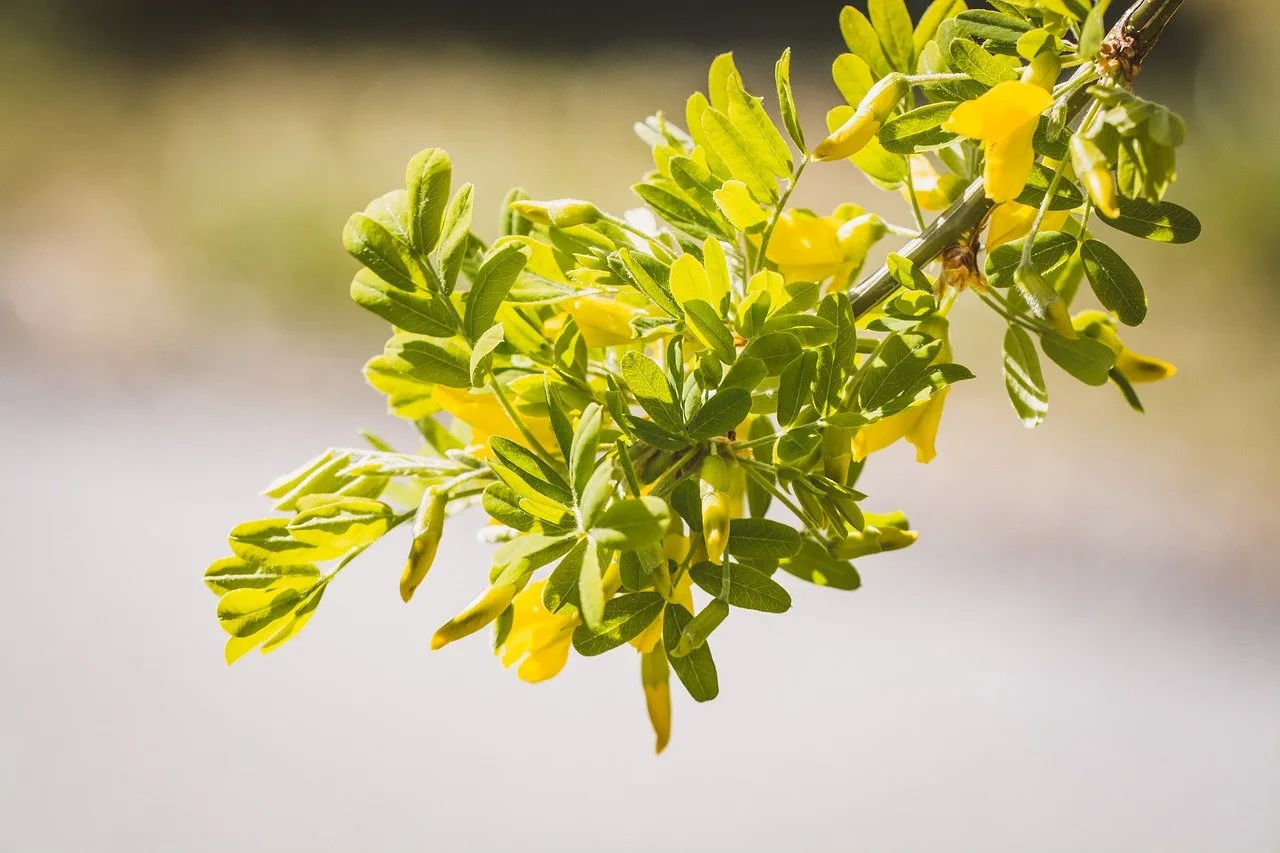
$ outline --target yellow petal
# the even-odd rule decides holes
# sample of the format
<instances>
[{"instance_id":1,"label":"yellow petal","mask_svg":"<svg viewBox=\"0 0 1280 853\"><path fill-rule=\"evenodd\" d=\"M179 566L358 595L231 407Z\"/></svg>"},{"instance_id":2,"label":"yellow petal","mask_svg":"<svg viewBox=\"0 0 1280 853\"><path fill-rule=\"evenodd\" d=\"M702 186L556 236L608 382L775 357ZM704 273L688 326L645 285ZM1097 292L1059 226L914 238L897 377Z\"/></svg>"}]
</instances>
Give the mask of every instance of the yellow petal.
<instances>
[{"instance_id":1,"label":"yellow petal","mask_svg":"<svg viewBox=\"0 0 1280 853\"><path fill-rule=\"evenodd\" d=\"M946 397L950 389L944 388L925 403L917 420L907 432L905 437L916 449L916 458L919 463L929 463L936 455L935 442Z\"/></svg>"},{"instance_id":2,"label":"yellow petal","mask_svg":"<svg viewBox=\"0 0 1280 853\"><path fill-rule=\"evenodd\" d=\"M662 638L663 626L663 619L661 611L656 619L644 630L630 641L631 645L643 654L651 652L655 646Z\"/></svg>"},{"instance_id":3,"label":"yellow petal","mask_svg":"<svg viewBox=\"0 0 1280 853\"><path fill-rule=\"evenodd\" d=\"M867 426L860 428L853 438L852 454L855 461L864 459L871 454L890 446L903 437L910 431L921 414L922 406L918 405L890 416Z\"/></svg>"},{"instance_id":4,"label":"yellow petal","mask_svg":"<svg viewBox=\"0 0 1280 853\"><path fill-rule=\"evenodd\" d=\"M1132 383L1152 382L1170 378L1176 374L1176 366L1160 359L1140 354L1123 348L1117 357L1116 364L1117 369Z\"/></svg>"},{"instance_id":5,"label":"yellow petal","mask_svg":"<svg viewBox=\"0 0 1280 853\"><path fill-rule=\"evenodd\" d=\"M669 687L669 667L663 647L659 646L642 656L641 663L641 675L647 710L655 735L655 751L660 754L669 742L671 727L671 707Z\"/></svg>"},{"instance_id":6,"label":"yellow petal","mask_svg":"<svg viewBox=\"0 0 1280 853\"><path fill-rule=\"evenodd\" d=\"M766 252L767 259L779 266L808 266L839 265L845 258L838 237L838 224L828 217L818 217L803 211L787 210L780 216L772 234Z\"/></svg>"},{"instance_id":7,"label":"yellow petal","mask_svg":"<svg viewBox=\"0 0 1280 853\"><path fill-rule=\"evenodd\" d=\"M1039 86L1021 81L1007 81L997 85L976 99L961 103L942 125L944 130L984 141L1001 141L1021 132L1029 123L1033 133L1038 117L1053 103L1051 94Z\"/></svg>"},{"instance_id":8,"label":"yellow petal","mask_svg":"<svg viewBox=\"0 0 1280 853\"><path fill-rule=\"evenodd\" d=\"M570 648L570 639L567 635L563 640L532 653L523 661L517 670L517 677L529 683L536 683L550 679L562 671L568 659Z\"/></svg>"},{"instance_id":9,"label":"yellow petal","mask_svg":"<svg viewBox=\"0 0 1280 853\"><path fill-rule=\"evenodd\" d=\"M1012 200L1021 192L1032 171L1035 155L1032 145L1035 123L1031 122L1003 138L985 142L984 185L987 197L998 203Z\"/></svg>"},{"instance_id":10,"label":"yellow petal","mask_svg":"<svg viewBox=\"0 0 1280 853\"><path fill-rule=\"evenodd\" d=\"M432 396L441 409L474 429L479 434L501 436L524 445L525 440L522 433L510 419L493 393L473 393L467 390L436 386ZM530 416L523 419L524 424L539 442L548 447L555 447L555 437L548 418Z\"/></svg>"},{"instance_id":11,"label":"yellow petal","mask_svg":"<svg viewBox=\"0 0 1280 853\"><path fill-rule=\"evenodd\" d=\"M634 339L630 323L633 317L642 313L631 306L608 297L591 295L569 299L563 305L567 313L572 316L588 346L593 347L617 346L629 343Z\"/></svg>"}]
</instances>

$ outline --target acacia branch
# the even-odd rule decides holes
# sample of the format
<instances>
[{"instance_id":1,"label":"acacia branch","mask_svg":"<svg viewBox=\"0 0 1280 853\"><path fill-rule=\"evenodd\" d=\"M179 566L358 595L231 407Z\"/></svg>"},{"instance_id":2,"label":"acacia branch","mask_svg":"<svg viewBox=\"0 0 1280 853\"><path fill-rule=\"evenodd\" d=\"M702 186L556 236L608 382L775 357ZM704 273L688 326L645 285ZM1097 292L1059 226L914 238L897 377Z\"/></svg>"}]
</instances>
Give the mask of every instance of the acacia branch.
<instances>
[{"instance_id":1,"label":"acacia branch","mask_svg":"<svg viewBox=\"0 0 1280 853\"><path fill-rule=\"evenodd\" d=\"M1127 79L1132 79L1183 0L1137 0L1124 14L1105 39L1102 62L1112 63L1122 71ZM992 207L992 202L986 198L982 178L978 177L969 185L959 199L940 215L916 238L905 245L899 253L913 262L918 269L934 260L950 245L960 240L980 223ZM887 267L882 266L849 290L855 316L863 316L893 294L900 286ZM1079 88L1072 95L1067 112L1068 122L1079 114L1089 99L1086 88ZM1090 73L1092 66L1085 65L1076 73L1080 76Z\"/></svg>"}]
</instances>

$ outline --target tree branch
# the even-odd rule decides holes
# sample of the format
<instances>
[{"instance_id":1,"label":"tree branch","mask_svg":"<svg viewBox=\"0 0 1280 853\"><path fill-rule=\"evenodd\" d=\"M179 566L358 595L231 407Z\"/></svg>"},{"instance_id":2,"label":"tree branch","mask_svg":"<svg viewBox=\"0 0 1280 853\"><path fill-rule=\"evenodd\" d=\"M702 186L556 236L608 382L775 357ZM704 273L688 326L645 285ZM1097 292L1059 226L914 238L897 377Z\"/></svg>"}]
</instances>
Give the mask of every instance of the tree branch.
<instances>
[{"instance_id":1,"label":"tree branch","mask_svg":"<svg viewBox=\"0 0 1280 853\"><path fill-rule=\"evenodd\" d=\"M1136 0L1104 39L1103 61L1116 63L1128 80L1133 77L1183 0ZM948 247L980 223L993 205L985 196L982 178L976 178L959 199L940 215L915 239L906 244L899 253L912 261L918 269L934 260ZM886 266L882 266L849 290L855 316L862 317L895 292L899 285ZM1089 99L1086 89L1080 88L1072 96L1067 113L1069 121L1077 116ZM1082 76L1091 72L1092 65L1085 65L1076 74Z\"/></svg>"}]
</instances>

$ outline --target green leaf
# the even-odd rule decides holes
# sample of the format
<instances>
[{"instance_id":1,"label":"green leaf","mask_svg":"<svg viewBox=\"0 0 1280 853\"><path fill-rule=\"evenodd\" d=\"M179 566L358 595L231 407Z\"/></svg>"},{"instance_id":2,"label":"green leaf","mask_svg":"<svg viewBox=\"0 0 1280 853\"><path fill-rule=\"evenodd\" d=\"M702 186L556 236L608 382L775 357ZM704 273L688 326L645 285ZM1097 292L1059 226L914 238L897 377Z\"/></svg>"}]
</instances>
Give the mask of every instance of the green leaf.
<instances>
[{"instance_id":1,"label":"green leaf","mask_svg":"<svg viewBox=\"0 0 1280 853\"><path fill-rule=\"evenodd\" d=\"M386 532L394 514L390 507L378 501L365 498L343 498L298 512L289 523L289 529L295 539L314 546L334 555L339 556L355 548L365 546L376 540Z\"/></svg>"},{"instance_id":2,"label":"green leaf","mask_svg":"<svg viewBox=\"0 0 1280 853\"><path fill-rule=\"evenodd\" d=\"M1067 262L1076 251L1077 241L1075 235L1062 231L1052 231L1037 233L1031 253L1031 265L1038 272L1045 275ZM1024 237L1001 245L989 253L985 265L988 286L1001 289L1013 286L1015 272L1021 261L1022 251L1028 238Z\"/></svg>"},{"instance_id":3,"label":"green leaf","mask_svg":"<svg viewBox=\"0 0 1280 853\"><path fill-rule=\"evenodd\" d=\"M1099 217L1107 224L1126 233L1153 241L1179 244L1194 241L1201 234L1201 225L1197 217L1189 210L1171 202L1152 203L1144 200L1121 197L1118 201L1120 216L1114 219L1107 218L1099 212Z\"/></svg>"},{"instance_id":4,"label":"green leaf","mask_svg":"<svg viewBox=\"0 0 1280 853\"><path fill-rule=\"evenodd\" d=\"M914 72L914 50L912 21L904 0L868 0L868 10L872 24L877 34L885 55L894 69L907 74Z\"/></svg>"},{"instance_id":5,"label":"green leaf","mask_svg":"<svg viewBox=\"0 0 1280 853\"><path fill-rule=\"evenodd\" d=\"M742 351L740 357L759 359L765 366L768 375L777 376L799 355L802 349L800 341L795 335L785 332L770 332L748 342Z\"/></svg>"},{"instance_id":6,"label":"green leaf","mask_svg":"<svg viewBox=\"0 0 1280 853\"><path fill-rule=\"evenodd\" d=\"M443 216L440 244L440 271L442 286L446 293L452 293L465 259L471 236L470 231L473 209L473 184L465 183L454 195Z\"/></svg>"},{"instance_id":7,"label":"green leaf","mask_svg":"<svg viewBox=\"0 0 1280 853\"><path fill-rule=\"evenodd\" d=\"M1018 74L1012 67L996 58L974 42L963 38L956 38L951 42L949 50L952 64L958 72L967 74L986 86L992 87L1006 81L1017 79Z\"/></svg>"},{"instance_id":8,"label":"green leaf","mask_svg":"<svg viewBox=\"0 0 1280 853\"><path fill-rule=\"evenodd\" d=\"M522 585L533 572L568 553L580 541L577 533L561 535L546 535L533 533L520 536L499 546L493 553L494 564L490 572L491 585L512 584Z\"/></svg>"},{"instance_id":9,"label":"green leaf","mask_svg":"<svg viewBox=\"0 0 1280 853\"><path fill-rule=\"evenodd\" d=\"M265 654L278 648L286 642L296 636L309 621L312 615L319 604L327 587L327 583L321 583L313 587L289 616L286 622L267 639L261 648L261 652Z\"/></svg>"},{"instance_id":10,"label":"green leaf","mask_svg":"<svg viewBox=\"0 0 1280 853\"><path fill-rule=\"evenodd\" d=\"M700 299L710 304L718 306L725 293L720 287L713 287L705 269L694 255L686 253L675 259L671 267L668 279L668 286L672 295L681 306L695 299Z\"/></svg>"},{"instance_id":11,"label":"green leaf","mask_svg":"<svg viewBox=\"0 0 1280 853\"><path fill-rule=\"evenodd\" d=\"M734 228L744 232L759 230L769 219L767 212L755 201L745 183L737 180L724 181L723 186L713 191L712 196L716 206Z\"/></svg>"},{"instance_id":12,"label":"green leaf","mask_svg":"<svg viewBox=\"0 0 1280 853\"><path fill-rule=\"evenodd\" d=\"M621 270L615 270L671 317L680 318L684 315L668 289L656 279L645 267L641 259L648 256L638 253L633 254L627 247L618 249L618 258L621 263Z\"/></svg>"},{"instance_id":13,"label":"green leaf","mask_svg":"<svg viewBox=\"0 0 1280 853\"><path fill-rule=\"evenodd\" d=\"M860 576L851 562L831 557L822 546L806 538L797 554L780 562L780 568L796 577L818 585L849 591L858 589L860 585Z\"/></svg>"},{"instance_id":14,"label":"green leaf","mask_svg":"<svg viewBox=\"0 0 1280 853\"><path fill-rule=\"evenodd\" d=\"M703 210L687 195L682 192L675 192L669 187L679 187L673 182L669 182L669 186L662 186L649 182L641 182L632 186L632 190L659 216L673 226L698 239L703 239L709 235L723 233L724 227L708 212Z\"/></svg>"},{"instance_id":15,"label":"green leaf","mask_svg":"<svg viewBox=\"0 0 1280 853\"><path fill-rule=\"evenodd\" d=\"M889 120L878 132L878 138L887 151L900 154L908 154L948 145L957 138L955 134L942 130L940 126L951 115L959 101L940 101L910 110Z\"/></svg>"},{"instance_id":16,"label":"green leaf","mask_svg":"<svg viewBox=\"0 0 1280 853\"><path fill-rule=\"evenodd\" d=\"M880 39L872 23L858 10L852 6L844 6L840 14L839 23L842 36L851 53L864 60L877 78L884 76L892 70L883 50Z\"/></svg>"},{"instance_id":17,"label":"green leaf","mask_svg":"<svg viewBox=\"0 0 1280 853\"><path fill-rule=\"evenodd\" d=\"M619 595L604 604L603 611L597 627L594 631L584 625L575 629L572 638L573 647L582 656L594 656L612 650L635 638L651 625L663 611L664 600L657 592L648 591Z\"/></svg>"},{"instance_id":18,"label":"green leaf","mask_svg":"<svg viewBox=\"0 0 1280 853\"><path fill-rule=\"evenodd\" d=\"M664 371L653 359L642 353L633 350L625 353L620 362L621 375L640 405L659 427L675 433L680 433L684 427L682 415L676 403L676 393Z\"/></svg>"},{"instance_id":19,"label":"green leaf","mask_svg":"<svg viewBox=\"0 0 1280 853\"><path fill-rule=\"evenodd\" d=\"M761 359L753 357L744 357L740 355L730 367L720 381L719 387L722 391L732 388L740 388L749 392L754 390L768 374L766 366Z\"/></svg>"},{"instance_id":20,"label":"green leaf","mask_svg":"<svg viewBox=\"0 0 1280 853\"><path fill-rule=\"evenodd\" d=\"M1135 326L1144 321L1147 311L1147 299L1141 283L1131 268L1110 246L1095 240L1086 240L1081 246L1081 255L1085 270L1095 294L1103 306L1114 313L1124 325Z\"/></svg>"},{"instance_id":21,"label":"green leaf","mask_svg":"<svg viewBox=\"0 0 1280 853\"><path fill-rule=\"evenodd\" d=\"M727 550L733 556L744 558L784 558L795 554L801 546L801 535L793 528L780 522L762 518L733 518L730 524L730 534Z\"/></svg>"},{"instance_id":22,"label":"green leaf","mask_svg":"<svg viewBox=\"0 0 1280 853\"><path fill-rule=\"evenodd\" d=\"M495 482L487 486L482 497L482 507L489 516L500 523L523 532L533 531L538 526L538 519L521 507L521 499L518 492L501 482Z\"/></svg>"},{"instance_id":23,"label":"green leaf","mask_svg":"<svg viewBox=\"0 0 1280 853\"><path fill-rule=\"evenodd\" d=\"M734 178L743 182L760 203L771 203L777 200L777 187L772 173L768 167L758 161L754 147L729 117L715 108L710 108L702 114L702 130L709 144L723 161Z\"/></svg>"},{"instance_id":24,"label":"green leaf","mask_svg":"<svg viewBox=\"0 0 1280 853\"><path fill-rule=\"evenodd\" d=\"M359 271L351 282L350 297L358 304L402 330L435 337L449 337L457 333L452 315L444 304L442 298L417 290L406 290L388 283L367 268Z\"/></svg>"},{"instance_id":25,"label":"green leaf","mask_svg":"<svg viewBox=\"0 0 1280 853\"><path fill-rule=\"evenodd\" d=\"M471 386L475 388L483 387L492 359L493 352L503 341L503 327L501 323L497 323L483 333L473 346L469 364Z\"/></svg>"},{"instance_id":26,"label":"green leaf","mask_svg":"<svg viewBox=\"0 0 1280 853\"><path fill-rule=\"evenodd\" d=\"M362 263L381 279L399 288L410 291L427 289L427 281L409 246L384 225L364 213L355 213L349 219L343 231L343 244L346 251Z\"/></svg>"},{"instance_id":27,"label":"green leaf","mask_svg":"<svg viewBox=\"0 0 1280 853\"><path fill-rule=\"evenodd\" d=\"M705 643L681 658L670 658L670 664L692 698L699 702L710 701L719 694L718 677L709 646ZM663 629L663 646L669 654L678 647L680 638L694 616L679 603L669 603L665 606Z\"/></svg>"},{"instance_id":28,"label":"green leaf","mask_svg":"<svg viewBox=\"0 0 1280 853\"><path fill-rule=\"evenodd\" d=\"M959 13L955 19L955 32L958 37L976 39L1010 45L1016 45L1021 37L1033 28L1029 22L1003 13L990 10L970 10Z\"/></svg>"},{"instance_id":29,"label":"green leaf","mask_svg":"<svg viewBox=\"0 0 1280 853\"><path fill-rule=\"evenodd\" d=\"M891 251L887 256L885 264L887 269L898 283L909 291L913 290L932 295L934 288L934 283L908 258Z\"/></svg>"},{"instance_id":30,"label":"green leaf","mask_svg":"<svg viewBox=\"0 0 1280 853\"><path fill-rule=\"evenodd\" d=\"M784 333L794 336L805 348L823 347L834 343L837 335L836 326L825 318L811 314L776 313L765 321L764 334Z\"/></svg>"},{"instance_id":31,"label":"green leaf","mask_svg":"<svg viewBox=\"0 0 1280 853\"><path fill-rule=\"evenodd\" d=\"M870 67L866 61L854 53L840 54L834 61L832 68L832 77L842 96L851 107L857 107L876 82Z\"/></svg>"},{"instance_id":32,"label":"green leaf","mask_svg":"<svg viewBox=\"0 0 1280 853\"><path fill-rule=\"evenodd\" d=\"M288 518L270 518L244 522L233 528L229 535L229 544L234 554L246 561L274 566L302 565L334 558L339 555L295 539L288 527Z\"/></svg>"},{"instance_id":33,"label":"green leaf","mask_svg":"<svg viewBox=\"0 0 1280 853\"><path fill-rule=\"evenodd\" d=\"M419 152L409 161L406 171L406 184L412 221L412 245L420 253L425 255L435 249L440 240L442 220L449 200L451 177L451 162L447 153L436 147Z\"/></svg>"},{"instance_id":34,"label":"green leaf","mask_svg":"<svg viewBox=\"0 0 1280 853\"><path fill-rule=\"evenodd\" d=\"M498 311L519 274L523 269L527 260L526 248L519 243L508 243L490 252L474 277L467 301L464 322L464 331L469 339L474 340L493 325Z\"/></svg>"},{"instance_id":35,"label":"green leaf","mask_svg":"<svg viewBox=\"0 0 1280 853\"><path fill-rule=\"evenodd\" d=\"M1054 170L1041 163L1036 163L1024 188L1016 198L1019 203L1038 208L1042 203L1053 180ZM1084 200L1080 189L1074 182L1064 177L1058 180L1049 209L1054 211L1071 210L1081 206Z\"/></svg>"},{"instance_id":36,"label":"green leaf","mask_svg":"<svg viewBox=\"0 0 1280 853\"><path fill-rule=\"evenodd\" d=\"M590 531L591 537L602 546L616 550L637 550L660 541L665 534L670 515L669 506L662 499L650 496L617 500L601 514Z\"/></svg>"},{"instance_id":37,"label":"green leaf","mask_svg":"<svg viewBox=\"0 0 1280 853\"><path fill-rule=\"evenodd\" d=\"M1108 373L1115 364L1115 354L1109 347L1097 340L1084 336L1074 339L1068 339L1054 332L1048 332L1041 335L1041 346L1045 354L1066 372L1087 385L1098 386L1105 384L1108 380Z\"/></svg>"},{"instance_id":38,"label":"green leaf","mask_svg":"<svg viewBox=\"0 0 1280 853\"><path fill-rule=\"evenodd\" d=\"M809 402L819 358L818 351L807 350L783 370L779 381L777 419L780 427L788 427L794 422L802 407Z\"/></svg>"},{"instance_id":39,"label":"green leaf","mask_svg":"<svg viewBox=\"0 0 1280 853\"><path fill-rule=\"evenodd\" d=\"M215 593L221 595L236 589L293 586L300 589L306 589L313 585L320 574L319 569L313 564L284 565L272 566L250 561L238 556L222 558L210 565L204 575L205 584Z\"/></svg>"},{"instance_id":40,"label":"green leaf","mask_svg":"<svg viewBox=\"0 0 1280 853\"><path fill-rule=\"evenodd\" d=\"M384 353L384 367L404 374L419 382L443 385L454 388L471 388L470 354L456 342L451 340L439 341L421 336L401 333L395 335L387 342Z\"/></svg>"},{"instance_id":41,"label":"green leaf","mask_svg":"<svg viewBox=\"0 0 1280 853\"><path fill-rule=\"evenodd\" d=\"M575 493L581 497L596 467L596 456L598 448L602 421L602 410L599 404L592 402L584 409L574 432L568 456L571 479Z\"/></svg>"},{"instance_id":42,"label":"green leaf","mask_svg":"<svg viewBox=\"0 0 1280 853\"><path fill-rule=\"evenodd\" d=\"M857 403L860 411L870 416L881 412L888 413L887 408L905 394L912 391L927 373L943 342L929 336L916 333L893 333L888 335L868 358L859 373Z\"/></svg>"},{"instance_id":43,"label":"green leaf","mask_svg":"<svg viewBox=\"0 0 1280 853\"><path fill-rule=\"evenodd\" d=\"M643 420L633 420L632 428L637 438L647 444L660 450L677 451L687 448L692 442L680 432L675 432L663 428L652 422Z\"/></svg>"},{"instance_id":44,"label":"green leaf","mask_svg":"<svg viewBox=\"0 0 1280 853\"><path fill-rule=\"evenodd\" d=\"M573 501L571 490L559 472L523 446L502 436L491 436L489 441L490 447L496 458L507 471L513 474L530 487L534 489L536 494L548 500L567 506L572 505ZM517 488L514 484L509 482L513 488Z\"/></svg>"},{"instance_id":45,"label":"green leaf","mask_svg":"<svg viewBox=\"0 0 1280 853\"><path fill-rule=\"evenodd\" d=\"M729 605L722 600L714 599L695 615L682 632L675 649L670 652L671 658L681 658L704 646L708 638L729 614Z\"/></svg>"},{"instance_id":46,"label":"green leaf","mask_svg":"<svg viewBox=\"0 0 1280 853\"><path fill-rule=\"evenodd\" d=\"M699 341L713 352L724 364L731 364L736 354L733 336L726 326L721 313L709 303L700 299L694 299L683 304L687 323Z\"/></svg>"},{"instance_id":47,"label":"green leaf","mask_svg":"<svg viewBox=\"0 0 1280 853\"><path fill-rule=\"evenodd\" d=\"M786 48L775 65L775 84L781 117L789 135L797 147L803 152L807 151L793 94L790 77L790 48Z\"/></svg>"},{"instance_id":48,"label":"green leaf","mask_svg":"<svg viewBox=\"0 0 1280 853\"><path fill-rule=\"evenodd\" d=\"M736 70L727 77L728 118L741 133L755 162L777 178L789 179L792 172L792 158L785 141L763 108L761 99L746 92L739 74Z\"/></svg>"},{"instance_id":49,"label":"green leaf","mask_svg":"<svg viewBox=\"0 0 1280 853\"><path fill-rule=\"evenodd\" d=\"M242 638L254 635L287 615L301 604L304 594L291 586L267 589L244 588L231 591L221 597L217 607L217 617L223 629L233 637Z\"/></svg>"},{"instance_id":50,"label":"green leaf","mask_svg":"<svg viewBox=\"0 0 1280 853\"><path fill-rule=\"evenodd\" d=\"M721 567L708 562L697 563L690 570L690 576L697 585L712 596L723 599L732 606L770 613L784 613L791 607L792 599L785 589L765 573L746 565L730 562ZM726 573L729 579L728 590L723 589Z\"/></svg>"},{"instance_id":51,"label":"green leaf","mask_svg":"<svg viewBox=\"0 0 1280 853\"><path fill-rule=\"evenodd\" d=\"M688 438L697 441L729 433L742 423L750 412L751 400L750 393L744 389L733 387L723 388L704 403L687 425L686 434Z\"/></svg>"},{"instance_id":52,"label":"green leaf","mask_svg":"<svg viewBox=\"0 0 1280 853\"><path fill-rule=\"evenodd\" d=\"M1029 334L1019 326L1009 325L1004 338L1003 372L1007 393L1015 411L1025 426L1034 427L1043 421L1048 409L1048 396L1037 352Z\"/></svg>"},{"instance_id":53,"label":"green leaf","mask_svg":"<svg viewBox=\"0 0 1280 853\"><path fill-rule=\"evenodd\" d=\"M934 37L940 25L943 21L953 17L965 9L965 0L934 0L920 17L913 34L913 46L915 54L918 58L925 47Z\"/></svg>"},{"instance_id":54,"label":"green leaf","mask_svg":"<svg viewBox=\"0 0 1280 853\"><path fill-rule=\"evenodd\" d=\"M588 540L582 553L580 573L578 579L578 605L585 627L593 631L599 629L605 605L605 595L602 583L602 570L598 543Z\"/></svg>"}]
</instances>

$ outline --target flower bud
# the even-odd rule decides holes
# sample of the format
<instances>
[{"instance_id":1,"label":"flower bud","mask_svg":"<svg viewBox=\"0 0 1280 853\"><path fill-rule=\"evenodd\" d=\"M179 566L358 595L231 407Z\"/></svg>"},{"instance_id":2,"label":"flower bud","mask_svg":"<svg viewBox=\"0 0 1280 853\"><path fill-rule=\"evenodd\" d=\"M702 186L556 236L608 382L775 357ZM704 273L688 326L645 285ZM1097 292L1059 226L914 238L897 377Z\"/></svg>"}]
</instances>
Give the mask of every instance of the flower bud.
<instances>
[{"instance_id":1,"label":"flower bud","mask_svg":"<svg viewBox=\"0 0 1280 853\"><path fill-rule=\"evenodd\" d=\"M1117 193L1115 179L1104 154L1095 143L1079 134L1071 136L1070 147L1072 166L1081 179L1095 205L1103 215L1109 218L1118 217L1120 213L1117 203Z\"/></svg>"},{"instance_id":2,"label":"flower bud","mask_svg":"<svg viewBox=\"0 0 1280 853\"><path fill-rule=\"evenodd\" d=\"M869 91L851 117L818 145L813 152L813 160L828 161L842 159L852 156L862 150L892 113L897 104L905 97L911 86L903 75L895 73L884 77Z\"/></svg>"},{"instance_id":3,"label":"flower bud","mask_svg":"<svg viewBox=\"0 0 1280 853\"><path fill-rule=\"evenodd\" d=\"M1057 292L1045 282L1038 272L1029 266L1021 265L1015 270L1014 280L1036 315L1049 322L1058 333L1066 338L1075 339L1078 335L1072 324L1068 310Z\"/></svg>"},{"instance_id":4,"label":"flower bud","mask_svg":"<svg viewBox=\"0 0 1280 853\"><path fill-rule=\"evenodd\" d=\"M429 571L435 558L442 535L446 508L449 499L447 492L431 489L426 493L415 517L415 536L400 582L400 593L403 601L408 602Z\"/></svg>"},{"instance_id":5,"label":"flower bud","mask_svg":"<svg viewBox=\"0 0 1280 853\"><path fill-rule=\"evenodd\" d=\"M547 202L537 201L519 201L511 203L510 208L521 216L539 225L566 228L578 225L595 223L601 216L597 207L590 202L572 199L559 199Z\"/></svg>"},{"instance_id":6,"label":"flower bud","mask_svg":"<svg viewBox=\"0 0 1280 853\"><path fill-rule=\"evenodd\" d=\"M489 588L456 616L440 627L432 637L431 646L432 650L437 650L450 643L476 632L495 620L511 602L517 590L514 584L499 584Z\"/></svg>"},{"instance_id":7,"label":"flower bud","mask_svg":"<svg viewBox=\"0 0 1280 853\"><path fill-rule=\"evenodd\" d=\"M703 461L700 473L700 489L703 532L708 561L718 564L722 563L729 537L731 516L731 497L732 479L729 463L723 458L714 454L706 457Z\"/></svg>"},{"instance_id":8,"label":"flower bud","mask_svg":"<svg viewBox=\"0 0 1280 853\"><path fill-rule=\"evenodd\" d=\"M846 481L852 458L852 439L854 430L846 427L827 426L822 430L821 449L825 476L842 486Z\"/></svg>"}]
</instances>

